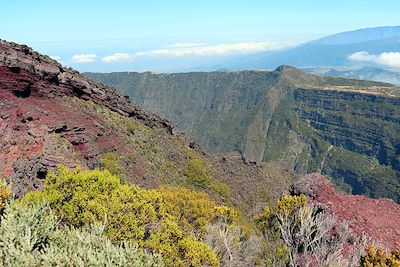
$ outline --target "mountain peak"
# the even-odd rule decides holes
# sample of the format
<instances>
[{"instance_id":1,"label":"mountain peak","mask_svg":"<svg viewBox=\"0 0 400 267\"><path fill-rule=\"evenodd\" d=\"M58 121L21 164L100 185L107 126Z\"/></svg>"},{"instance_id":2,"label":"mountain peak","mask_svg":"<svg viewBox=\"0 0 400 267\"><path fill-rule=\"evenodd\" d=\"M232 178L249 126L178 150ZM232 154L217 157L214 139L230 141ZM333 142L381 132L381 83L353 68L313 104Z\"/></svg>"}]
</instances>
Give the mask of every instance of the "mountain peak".
<instances>
[{"instance_id":1,"label":"mountain peak","mask_svg":"<svg viewBox=\"0 0 400 267\"><path fill-rule=\"evenodd\" d=\"M283 64L285 65L281 65L274 70L278 72L292 71L296 70L299 71L301 71L296 68L288 65Z\"/></svg>"}]
</instances>

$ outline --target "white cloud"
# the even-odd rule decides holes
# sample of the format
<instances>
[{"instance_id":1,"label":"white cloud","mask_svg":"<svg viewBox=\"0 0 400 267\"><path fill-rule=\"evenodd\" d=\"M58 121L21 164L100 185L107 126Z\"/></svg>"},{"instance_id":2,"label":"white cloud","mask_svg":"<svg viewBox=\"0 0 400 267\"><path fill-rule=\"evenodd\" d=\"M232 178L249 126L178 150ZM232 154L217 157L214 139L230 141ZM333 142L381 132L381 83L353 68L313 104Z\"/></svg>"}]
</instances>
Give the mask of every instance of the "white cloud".
<instances>
[{"instance_id":1,"label":"white cloud","mask_svg":"<svg viewBox=\"0 0 400 267\"><path fill-rule=\"evenodd\" d=\"M238 54L247 54L265 51L277 50L289 47L295 45L291 43L261 42L248 42L244 43L224 44L210 45L198 43L179 43L167 46L161 49L137 52L134 54L117 53L101 58L105 62L131 61L143 57L175 57L196 56L200 57L205 56L222 56Z\"/></svg>"},{"instance_id":2,"label":"white cloud","mask_svg":"<svg viewBox=\"0 0 400 267\"><path fill-rule=\"evenodd\" d=\"M372 55L365 51L360 51L358 52L351 54L353 55L348 56L348 59L354 61L366 62L373 61L377 58L376 57L375 55Z\"/></svg>"},{"instance_id":3,"label":"white cloud","mask_svg":"<svg viewBox=\"0 0 400 267\"><path fill-rule=\"evenodd\" d=\"M72 61L76 63L84 63L95 62L97 56L94 54L82 54L78 55L75 55L72 57L71 58Z\"/></svg>"},{"instance_id":4,"label":"white cloud","mask_svg":"<svg viewBox=\"0 0 400 267\"><path fill-rule=\"evenodd\" d=\"M385 52L378 55L368 54L370 53L363 51L358 52L354 53L346 58L350 59L349 60L361 62L368 62L376 64L384 67L396 69L400 69L400 52Z\"/></svg>"},{"instance_id":5,"label":"white cloud","mask_svg":"<svg viewBox=\"0 0 400 267\"><path fill-rule=\"evenodd\" d=\"M115 54L104 57L101 59L105 62L113 62L124 61L128 61L132 60L132 55L131 55L124 53L115 53Z\"/></svg>"},{"instance_id":6,"label":"white cloud","mask_svg":"<svg viewBox=\"0 0 400 267\"><path fill-rule=\"evenodd\" d=\"M383 52L385 53L380 54L378 58L376 59L376 63L380 64L381 65L386 66L390 68L400 69L400 52Z\"/></svg>"}]
</instances>

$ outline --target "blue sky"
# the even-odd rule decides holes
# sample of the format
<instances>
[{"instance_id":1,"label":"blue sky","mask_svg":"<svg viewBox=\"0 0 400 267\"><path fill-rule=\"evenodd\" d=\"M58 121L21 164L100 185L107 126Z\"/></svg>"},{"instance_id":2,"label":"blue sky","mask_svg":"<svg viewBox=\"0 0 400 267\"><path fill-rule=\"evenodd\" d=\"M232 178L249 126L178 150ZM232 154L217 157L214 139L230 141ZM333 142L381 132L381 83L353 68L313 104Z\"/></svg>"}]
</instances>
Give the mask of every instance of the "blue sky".
<instances>
[{"instance_id":1,"label":"blue sky","mask_svg":"<svg viewBox=\"0 0 400 267\"><path fill-rule=\"evenodd\" d=\"M277 1L257 0L236 1L232 0L172 1L134 1L72 0L66 1L24 0L0 0L0 38L26 44L45 54L55 57L64 64L85 71L149 70L181 68L192 62L197 64L226 56L272 50L288 47L301 42L340 32L362 28L393 25L399 25L400 0L281 0Z\"/></svg>"}]
</instances>

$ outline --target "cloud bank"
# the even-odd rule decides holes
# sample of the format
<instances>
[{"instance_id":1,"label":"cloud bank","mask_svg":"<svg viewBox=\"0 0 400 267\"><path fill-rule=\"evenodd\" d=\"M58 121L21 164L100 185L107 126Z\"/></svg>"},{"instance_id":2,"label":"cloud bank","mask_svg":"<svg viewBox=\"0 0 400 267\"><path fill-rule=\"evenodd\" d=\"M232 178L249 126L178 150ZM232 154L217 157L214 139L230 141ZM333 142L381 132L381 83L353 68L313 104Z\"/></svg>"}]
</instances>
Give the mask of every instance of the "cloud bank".
<instances>
[{"instance_id":1,"label":"cloud bank","mask_svg":"<svg viewBox=\"0 0 400 267\"><path fill-rule=\"evenodd\" d=\"M103 61L108 63L113 62L125 61L129 61L133 59L132 55L124 53L115 53L115 54L103 57L102 60Z\"/></svg>"},{"instance_id":2,"label":"cloud bank","mask_svg":"<svg viewBox=\"0 0 400 267\"><path fill-rule=\"evenodd\" d=\"M359 51L347 57L349 60L359 62L368 62L376 64L387 68L400 69L400 52L385 52L378 55L369 54L368 52L363 51Z\"/></svg>"},{"instance_id":3,"label":"cloud bank","mask_svg":"<svg viewBox=\"0 0 400 267\"><path fill-rule=\"evenodd\" d=\"M75 55L72 57L71 58L72 61L76 63L86 63L95 62L97 56L94 54L81 54L79 55Z\"/></svg>"},{"instance_id":4,"label":"cloud bank","mask_svg":"<svg viewBox=\"0 0 400 267\"><path fill-rule=\"evenodd\" d=\"M260 42L247 42L245 43L223 44L213 45L209 45L198 43L182 43L166 46L161 49L137 52L133 54L121 53L117 53L103 57L101 61L109 63L112 62L132 61L138 58L149 57L177 57L196 56L200 57L207 56L222 56L240 54L247 54L266 51L278 50L292 46L293 46L293 43Z\"/></svg>"}]
</instances>

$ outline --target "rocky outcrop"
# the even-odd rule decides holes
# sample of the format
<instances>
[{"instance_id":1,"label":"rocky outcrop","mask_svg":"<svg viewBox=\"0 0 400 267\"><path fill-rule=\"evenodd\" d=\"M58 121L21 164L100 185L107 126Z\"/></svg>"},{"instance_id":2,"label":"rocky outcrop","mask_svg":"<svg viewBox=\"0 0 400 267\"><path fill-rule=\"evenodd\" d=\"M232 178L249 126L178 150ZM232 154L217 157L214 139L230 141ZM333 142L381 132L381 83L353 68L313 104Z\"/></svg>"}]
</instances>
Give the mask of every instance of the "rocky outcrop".
<instances>
[{"instance_id":1,"label":"rocky outcrop","mask_svg":"<svg viewBox=\"0 0 400 267\"><path fill-rule=\"evenodd\" d=\"M69 68L64 68L56 61L47 56L42 55L34 51L27 46L5 41L0 39L0 85L2 89L9 90L16 96L22 98L32 96L51 98L58 96L75 96L87 100L91 100L96 103L107 107L121 114L139 119L149 126L166 127L172 132L174 127L167 121L153 114L144 111L131 104L126 97L117 92L114 88L94 81L89 80L76 71Z\"/></svg>"},{"instance_id":2,"label":"rocky outcrop","mask_svg":"<svg viewBox=\"0 0 400 267\"><path fill-rule=\"evenodd\" d=\"M370 239L369 243L373 244L375 243L384 247L389 250L395 249L400 247L400 231L398 223L400 220L400 205L389 199L372 199L358 195L348 195L337 192L329 181L319 174L314 173L306 176L299 180L294 186L294 193L299 194L303 193L307 195L312 202L334 216L338 222L348 222L353 232L359 236L365 236Z\"/></svg>"}]
</instances>

